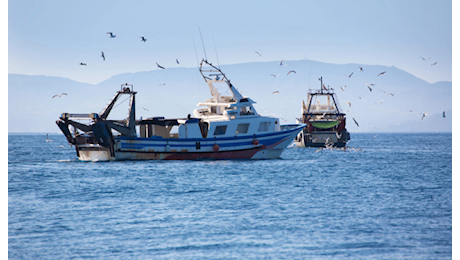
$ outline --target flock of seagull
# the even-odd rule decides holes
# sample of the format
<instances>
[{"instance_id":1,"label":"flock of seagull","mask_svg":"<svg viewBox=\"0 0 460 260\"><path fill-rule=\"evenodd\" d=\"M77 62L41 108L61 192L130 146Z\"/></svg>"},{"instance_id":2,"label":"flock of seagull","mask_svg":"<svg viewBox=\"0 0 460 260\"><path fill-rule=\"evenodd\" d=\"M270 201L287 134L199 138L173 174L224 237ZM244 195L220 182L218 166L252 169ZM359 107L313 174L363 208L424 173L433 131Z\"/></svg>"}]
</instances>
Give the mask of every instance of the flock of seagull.
<instances>
[{"instance_id":1,"label":"flock of seagull","mask_svg":"<svg viewBox=\"0 0 460 260\"><path fill-rule=\"evenodd\" d=\"M371 93L373 91L373 87L377 84L371 83L367 83L365 84ZM288 66L289 64L283 64L284 59L282 59L279 64L279 66L284 67ZM117 36L112 32L107 32L110 38L114 38ZM141 41L145 43L148 40L144 36L140 36ZM104 62L106 60L105 55L103 51L101 51L101 56ZM60 97L64 95L68 95L66 93L62 93L59 95L55 95L51 98ZM294 70L290 70L287 74L288 77L292 73L298 73ZM388 72L384 71L377 75L377 77L385 75ZM393 93L387 93L386 91L380 90L380 91L391 96L396 95ZM429 112L425 112L427 113L422 113L422 120L427 116ZM156 62L157 67L161 69L165 69L165 68ZM350 78L353 76L354 72L349 73L351 74L346 74L347 77ZM87 66L87 64L83 62L80 62L80 66ZM281 74L269 74L276 78ZM333 90L333 88L327 88L323 85L324 90ZM339 88L345 92L346 85ZM430 66L434 66L438 64L438 62L433 62ZM255 51L256 55L262 56L259 51ZM359 128L358 122L353 118L352 119ZM280 91L275 91L271 93L276 95ZM359 66L359 71L362 72L363 68ZM383 99L380 101L374 103L383 103ZM351 101L346 103L351 107ZM421 56L420 57L423 61L427 60ZM175 63L180 64L177 58ZM445 119L445 110L442 115ZM412 112L412 110L408 110L406 111ZM363 98L358 96L359 99Z\"/></svg>"}]
</instances>

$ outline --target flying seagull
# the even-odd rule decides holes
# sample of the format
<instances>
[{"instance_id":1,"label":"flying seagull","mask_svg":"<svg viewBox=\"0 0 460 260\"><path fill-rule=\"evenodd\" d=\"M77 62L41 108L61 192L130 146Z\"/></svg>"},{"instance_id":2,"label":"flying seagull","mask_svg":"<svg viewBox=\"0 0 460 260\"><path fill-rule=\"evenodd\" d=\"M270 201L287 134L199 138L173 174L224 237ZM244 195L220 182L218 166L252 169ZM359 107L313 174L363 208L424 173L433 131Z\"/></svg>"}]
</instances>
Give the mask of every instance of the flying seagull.
<instances>
[{"instance_id":1,"label":"flying seagull","mask_svg":"<svg viewBox=\"0 0 460 260\"><path fill-rule=\"evenodd\" d=\"M379 76L383 75L387 72L386 71L382 72L381 73L376 76Z\"/></svg>"},{"instance_id":2,"label":"flying seagull","mask_svg":"<svg viewBox=\"0 0 460 260\"><path fill-rule=\"evenodd\" d=\"M353 71L349 76L348 74L348 78L349 78L353 75Z\"/></svg>"},{"instance_id":3,"label":"flying seagull","mask_svg":"<svg viewBox=\"0 0 460 260\"><path fill-rule=\"evenodd\" d=\"M364 85L369 86L375 86L377 84L371 83L367 83Z\"/></svg>"},{"instance_id":4,"label":"flying seagull","mask_svg":"<svg viewBox=\"0 0 460 260\"><path fill-rule=\"evenodd\" d=\"M343 92L346 87L346 85L342 87L340 87Z\"/></svg>"},{"instance_id":5,"label":"flying seagull","mask_svg":"<svg viewBox=\"0 0 460 260\"><path fill-rule=\"evenodd\" d=\"M422 118L422 121L424 117L427 117L427 115L429 112L425 113L423 113L422 116L421 120Z\"/></svg>"},{"instance_id":6,"label":"flying seagull","mask_svg":"<svg viewBox=\"0 0 460 260\"><path fill-rule=\"evenodd\" d=\"M100 56L104 59L102 60L105 61L105 56L103 51L101 51L102 55Z\"/></svg>"},{"instance_id":7,"label":"flying seagull","mask_svg":"<svg viewBox=\"0 0 460 260\"><path fill-rule=\"evenodd\" d=\"M359 124L357 122L354 118L352 118L357 126L359 127Z\"/></svg>"},{"instance_id":8,"label":"flying seagull","mask_svg":"<svg viewBox=\"0 0 460 260\"><path fill-rule=\"evenodd\" d=\"M107 34L110 34L110 38L114 38L117 36L115 35L111 32L107 32Z\"/></svg>"},{"instance_id":9,"label":"flying seagull","mask_svg":"<svg viewBox=\"0 0 460 260\"><path fill-rule=\"evenodd\" d=\"M351 102L346 102L349 106L350 108L351 106Z\"/></svg>"},{"instance_id":10,"label":"flying seagull","mask_svg":"<svg viewBox=\"0 0 460 260\"><path fill-rule=\"evenodd\" d=\"M281 74L273 75L275 74L273 74L269 74L272 76L276 78Z\"/></svg>"},{"instance_id":11,"label":"flying seagull","mask_svg":"<svg viewBox=\"0 0 460 260\"><path fill-rule=\"evenodd\" d=\"M141 42L142 41L145 43L147 39L146 39L142 36L138 38L141 38Z\"/></svg>"},{"instance_id":12,"label":"flying seagull","mask_svg":"<svg viewBox=\"0 0 460 260\"><path fill-rule=\"evenodd\" d=\"M257 51L254 52L256 53L260 56L262 55Z\"/></svg>"},{"instance_id":13,"label":"flying seagull","mask_svg":"<svg viewBox=\"0 0 460 260\"><path fill-rule=\"evenodd\" d=\"M160 65L157 63L156 63L159 68L164 69L166 69Z\"/></svg>"},{"instance_id":14,"label":"flying seagull","mask_svg":"<svg viewBox=\"0 0 460 260\"><path fill-rule=\"evenodd\" d=\"M425 61L425 57L424 59L421 55L420 58L424 61Z\"/></svg>"},{"instance_id":15,"label":"flying seagull","mask_svg":"<svg viewBox=\"0 0 460 260\"><path fill-rule=\"evenodd\" d=\"M289 71L287 75L289 75L291 72L296 73L296 71L292 70L290 71Z\"/></svg>"},{"instance_id":16,"label":"flying seagull","mask_svg":"<svg viewBox=\"0 0 460 260\"><path fill-rule=\"evenodd\" d=\"M275 94L280 92L279 91L275 91L271 94Z\"/></svg>"},{"instance_id":17,"label":"flying seagull","mask_svg":"<svg viewBox=\"0 0 460 260\"><path fill-rule=\"evenodd\" d=\"M59 95L55 95L51 98L60 97L63 95L68 95L66 93L62 93Z\"/></svg>"},{"instance_id":18,"label":"flying seagull","mask_svg":"<svg viewBox=\"0 0 460 260\"><path fill-rule=\"evenodd\" d=\"M88 66L87 65L86 63L80 63L80 65Z\"/></svg>"},{"instance_id":19,"label":"flying seagull","mask_svg":"<svg viewBox=\"0 0 460 260\"><path fill-rule=\"evenodd\" d=\"M149 111L149 110L143 107L141 108L144 110Z\"/></svg>"},{"instance_id":20,"label":"flying seagull","mask_svg":"<svg viewBox=\"0 0 460 260\"><path fill-rule=\"evenodd\" d=\"M366 86L369 88L370 92L372 92L372 88L370 86Z\"/></svg>"},{"instance_id":21,"label":"flying seagull","mask_svg":"<svg viewBox=\"0 0 460 260\"><path fill-rule=\"evenodd\" d=\"M361 67L359 67L359 71L363 71L363 68Z\"/></svg>"},{"instance_id":22,"label":"flying seagull","mask_svg":"<svg viewBox=\"0 0 460 260\"><path fill-rule=\"evenodd\" d=\"M384 100L380 100L382 101L374 102L377 103L383 103Z\"/></svg>"},{"instance_id":23,"label":"flying seagull","mask_svg":"<svg viewBox=\"0 0 460 260\"><path fill-rule=\"evenodd\" d=\"M437 62L435 62L430 65L433 66L437 64Z\"/></svg>"},{"instance_id":24,"label":"flying seagull","mask_svg":"<svg viewBox=\"0 0 460 260\"><path fill-rule=\"evenodd\" d=\"M180 64L178 60L179 59L176 59L176 63L179 64Z\"/></svg>"},{"instance_id":25,"label":"flying seagull","mask_svg":"<svg viewBox=\"0 0 460 260\"><path fill-rule=\"evenodd\" d=\"M444 110L443 112L443 117L445 118L446 117L445 112Z\"/></svg>"}]
</instances>

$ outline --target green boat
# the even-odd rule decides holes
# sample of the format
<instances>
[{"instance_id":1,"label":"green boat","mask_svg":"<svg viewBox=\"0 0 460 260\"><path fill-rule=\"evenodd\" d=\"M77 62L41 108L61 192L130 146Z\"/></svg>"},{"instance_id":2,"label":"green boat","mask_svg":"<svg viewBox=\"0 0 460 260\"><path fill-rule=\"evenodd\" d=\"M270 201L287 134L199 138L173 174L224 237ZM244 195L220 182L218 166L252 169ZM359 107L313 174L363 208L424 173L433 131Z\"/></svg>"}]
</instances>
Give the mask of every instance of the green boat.
<instances>
[{"instance_id":1,"label":"green boat","mask_svg":"<svg viewBox=\"0 0 460 260\"><path fill-rule=\"evenodd\" d=\"M294 141L297 147L324 147L329 146L340 147L344 147L350 138L350 134L346 129L346 115L342 111L336 94L332 88L326 88L321 78L319 79L321 82L321 89L317 90L309 90L306 104L302 100L302 116L298 119L298 123L303 123L307 125L297 136Z\"/></svg>"}]
</instances>

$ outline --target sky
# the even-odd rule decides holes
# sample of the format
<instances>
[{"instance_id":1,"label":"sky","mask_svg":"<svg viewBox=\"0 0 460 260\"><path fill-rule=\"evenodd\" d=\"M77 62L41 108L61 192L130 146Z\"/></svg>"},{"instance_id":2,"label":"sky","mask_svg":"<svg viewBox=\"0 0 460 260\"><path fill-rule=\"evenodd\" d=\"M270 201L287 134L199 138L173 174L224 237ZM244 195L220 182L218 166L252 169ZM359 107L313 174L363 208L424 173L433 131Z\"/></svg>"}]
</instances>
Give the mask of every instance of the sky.
<instances>
[{"instance_id":1,"label":"sky","mask_svg":"<svg viewBox=\"0 0 460 260\"><path fill-rule=\"evenodd\" d=\"M82 82L96 84L120 73L146 71L158 69L156 62L164 67L196 67L203 56L214 63L229 64L264 61L297 60L305 59L337 64L358 63L368 65L395 66L431 83L439 81L452 81L452 2L444 0L430 1L421 0L351 1L334 0L324 1L238 1L86 1L58 1L17 0L8 2L8 74L40 75L63 77ZM111 39L106 32L112 32L117 36ZM101 59L101 51L105 54L106 60ZM146 42L141 41L140 36L147 38ZM79 66L81 61L88 66Z\"/></svg>"}]
</instances>

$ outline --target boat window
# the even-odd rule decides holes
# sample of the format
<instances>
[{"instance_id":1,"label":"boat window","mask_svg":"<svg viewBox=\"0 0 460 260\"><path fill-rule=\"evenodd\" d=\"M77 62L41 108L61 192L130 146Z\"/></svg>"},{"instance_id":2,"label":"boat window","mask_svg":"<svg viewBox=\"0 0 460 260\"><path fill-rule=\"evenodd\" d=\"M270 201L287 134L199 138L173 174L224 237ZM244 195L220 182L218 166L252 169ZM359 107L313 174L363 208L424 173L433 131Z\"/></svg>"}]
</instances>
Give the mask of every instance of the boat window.
<instances>
[{"instance_id":1,"label":"boat window","mask_svg":"<svg viewBox=\"0 0 460 260\"><path fill-rule=\"evenodd\" d=\"M216 126L214 133L214 135L225 135L227 127L227 125L223 125L221 126Z\"/></svg>"},{"instance_id":2,"label":"boat window","mask_svg":"<svg viewBox=\"0 0 460 260\"><path fill-rule=\"evenodd\" d=\"M215 106L211 106L211 112L212 114L216 114L216 107Z\"/></svg>"},{"instance_id":3,"label":"boat window","mask_svg":"<svg viewBox=\"0 0 460 260\"><path fill-rule=\"evenodd\" d=\"M248 132L249 124L250 123L247 123L243 124L238 124L236 132L236 134L243 134Z\"/></svg>"},{"instance_id":4,"label":"boat window","mask_svg":"<svg viewBox=\"0 0 460 260\"><path fill-rule=\"evenodd\" d=\"M241 107L240 114L241 115L252 115L254 114L251 109L251 107L247 106L249 107Z\"/></svg>"},{"instance_id":5,"label":"boat window","mask_svg":"<svg viewBox=\"0 0 460 260\"><path fill-rule=\"evenodd\" d=\"M261 122L259 126L259 127L258 131L260 132L264 132L269 130L269 127L271 122Z\"/></svg>"}]
</instances>

